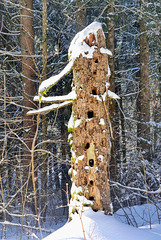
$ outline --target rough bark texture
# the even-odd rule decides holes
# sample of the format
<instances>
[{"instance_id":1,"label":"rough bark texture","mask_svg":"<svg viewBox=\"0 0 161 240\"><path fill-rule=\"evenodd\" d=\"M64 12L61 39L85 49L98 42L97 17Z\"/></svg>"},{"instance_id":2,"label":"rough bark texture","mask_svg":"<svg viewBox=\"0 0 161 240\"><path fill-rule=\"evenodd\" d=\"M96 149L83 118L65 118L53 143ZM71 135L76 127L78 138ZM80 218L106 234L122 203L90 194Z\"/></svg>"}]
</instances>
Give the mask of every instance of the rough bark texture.
<instances>
[{"instance_id":1,"label":"rough bark texture","mask_svg":"<svg viewBox=\"0 0 161 240\"><path fill-rule=\"evenodd\" d=\"M43 65L42 76L42 80L46 80L47 74L47 0L43 0L42 2L43 6L43 12L42 16L43 20L42 24L42 41L43 39L42 47L42 51L43 55L42 59ZM42 167L41 174L42 172L41 181L41 208L42 210L47 202L47 161L47 155L46 153L42 153ZM47 143L44 141L47 141L47 117L46 115L42 115L42 142L44 142L42 145L42 149L45 150L47 149ZM45 209L42 213L42 215L46 217L46 207ZM43 104L44 107L47 104Z\"/></svg>"},{"instance_id":2,"label":"rough bark texture","mask_svg":"<svg viewBox=\"0 0 161 240\"><path fill-rule=\"evenodd\" d=\"M138 148L140 148L145 159L150 160L150 128L148 124L149 124L150 118L150 99L149 78L149 47L148 40L146 34L146 24L145 19L141 19L140 24L140 32L141 36L140 37L140 76L139 89L140 91L138 96L137 107L138 112L137 115L139 123L137 125ZM144 10L143 7L142 10Z\"/></svg>"},{"instance_id":3,"label":"rough bark texture","mask_svg":"<svg viewBox=\"0 0 161 240\"><path fill-rule=\"evenodd\" d=\"M33 80L35 80L35 68L33 54L34 56L34 42L33 21L33 15L32 11L33 7L32 4L32 0L24 0L22 1L20 0L20 4L23 6L20 11L21 17L21 42L22 64L22 76L23 98L24 96L23 103L24 108L23 111L23 121L24 137L24 141L30 150L31 149L34 136L35 135L36 125L35 117L31 115L26 115L27 111L32 108L34 108L33 99L35 95L35 84ZM30 164L31 156L30 152L25 147L24 156L24 164L26 167Z\"/></svg>"},{"instance_id":4,"label":"rough bark texture","mask_svg":"<svg viewBox=\"0 0 161 240\"><path fill-rule=\"evenodd\" d=\"M77 95L77 100L73 104L73 113L74 121L81 120L80 125L74 129L72 137L73 141L72 150L72 161L73 169L77 172L73 176L73 181L77 187L81 186L83 190L83 195L88 199L93 201L93 210L103 210L107 213L111 213L110 198L109 174L110 152L111 148L109 128L107 119L108 117L108 100L104 101L103 102L102 96L106 91L106 84L109 80L107 76L108 72L108 58L107 54L100 54L100 48L105 46L105 41L103 33L100 28L97 32L97 38L94 34L90 34L89 38L86 38L86 43L90 46L95 45L99 47L94 50L93 59L91 59L80 56L76 61L73 68L73 72L74 80L73 80ZM105 124L101 124L101 119L104 119ZM84 156L85 157L81 160L77 157ZM102 101L98 100L98 95L102 100Z\"/></svg>"},{"instance_id":5,"label":"rough bark texture","mask_svg":"<svg viewBox=\"0 0 161 240\"><path fill-rule=\"evenodd\" d=\"M111 98L109 106L110 119L112 124L113 134L112 146L111 150L110 173L110 178L115 181L117 180L117 161L118 163L120 159L119 148L119 132L118 113L117 104L115 100ZM107 39L107 48L112 52L113 56L110 56L109 59L109 65L111 73L110 80L109 78L110 85L109 89L113 92L115 92L115 82L114 63L114 1L112 0L110 0L109 3L107 10L107 16L108 14L107 21L107 32L108 30Z\"/></svg>"}]
</instances>

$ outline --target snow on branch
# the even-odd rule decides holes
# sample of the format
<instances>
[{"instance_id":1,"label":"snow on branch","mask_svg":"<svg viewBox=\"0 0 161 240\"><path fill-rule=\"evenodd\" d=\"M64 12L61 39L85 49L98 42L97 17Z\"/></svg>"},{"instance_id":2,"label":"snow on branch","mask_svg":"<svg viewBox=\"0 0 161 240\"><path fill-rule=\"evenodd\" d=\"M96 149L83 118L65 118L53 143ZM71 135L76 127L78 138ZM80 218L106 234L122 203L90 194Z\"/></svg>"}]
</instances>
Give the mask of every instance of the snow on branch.
<instances>
[{"instance_id":1,"label":"snow on branch","mask_svg":"<svg viewBox=\"0 0 161 240\"><path fill-rule=\"evenodd\" d=\"M43 113L47 113L52 110L57 110L55 109L61 108L65 106L67 106L71 104L72 104L73 101L65 101L65 102L58 104L60 103L56 104L53 104L49 106L44 107L37 110L32 110L27 113L27 115L31 115Z\"/></svg>"},{"instance_id":2,"label":"snow on branch","mask_svg":"<svg viewBox=\"0 0 161 240\"><path fill-rule=\"evenodd\" d=\"M41 98L41 102L47 103L52 102L59 102L68 101L72 100L73 101L75 100L77 96L75 91L73 91L69 93L69 94L61 96L43 97L45 96L42 96ZM39 101L39 96L35 96L34 99L34 101Z\"/></svg>"},{"instance_id":3,"label":"snow on branch","mask_svg":"<svg viewBox=\"0 0 161 240\"><path fill-rule=\"evenodd\" d=\"M110 181L112 184L118 186L129 190L138 191L149 194L160 194L161 192L161 186L159 186L159 188L157 190L153 191L149 191L145 189L143 189L127 186L123 185L117 182L111 181Z\"/></svg>"},{"instance_id":4,"label":"snow on branch","mask_svg":"<svg viewBox=\"0 0 161 240\"><path fill-rule=\"evenodd\" d=\"M114 99L120 99L120 97L116 94L113 92L109 90L108 91L108 97Z\"/></svg>"},{"instance_id":5,"label":"snow on branch","mask_svg":"<svg viewBox=\"0 0 161 240\"><path fill-rule=\"evenodd\" d=\"M42 82L39 88L39 94L42 95L43 95L49 91L49 89L55 85L60 80L66 75L69 73L73 65L73 61L70 61L64 69L58 74L54 76L53 76L46 80Z\"/></svg>"}]
</instances>

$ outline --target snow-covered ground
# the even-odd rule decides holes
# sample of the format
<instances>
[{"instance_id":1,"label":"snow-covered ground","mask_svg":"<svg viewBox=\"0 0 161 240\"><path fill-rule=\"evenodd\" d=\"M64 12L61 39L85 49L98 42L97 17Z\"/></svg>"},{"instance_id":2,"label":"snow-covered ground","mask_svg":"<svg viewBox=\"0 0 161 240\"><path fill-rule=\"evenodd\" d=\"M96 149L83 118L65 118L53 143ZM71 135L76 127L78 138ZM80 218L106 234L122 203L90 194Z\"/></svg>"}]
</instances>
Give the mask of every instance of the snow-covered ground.
<instances>
[{"instance_id":1,"label":"snow-covered ground","mask_svg":"<svg viewBox=\"0 0 161 240\"><path fill-rule=\"evenodd\" d=\"M85 236L87 240L143 240L161 240L161 225L158 224L152 225L152 229L149 228L149 226L145 226L138 228L133 227L121 222L114 216L108 216L104 215L102 211L94 212L89 208L83 215L82 222L83 220L83 224L85 231ZM70 222L66 224L61 228L44 239L47 240L76 240L80 239L83 240L84 238L83 234L82 227L79 215L77 214L74 219ZM140 210L142 211L142 207Z\"/></svg>"},{"instance_id":2,"label":"snow-covered ground","mask_svg":"<svg viewBox=\"0 0 161 240\"><path fill-rule=\"evenodd\" d=\"M83 228L84 226L86 240L149 240L161 240L161 224L159 224L159 220L161 217L161 212L153 205L142 205L118 210L113 216L109 216L105 215L102 211L95 212L88 208L84 211L82 218ZM84 240L84 238L81 221L79 216L80 215L76 214L71 222L65 224L64 226L58 225L52 228L53 234L42 233L45 240ZM16 240L20 239L20 231L19 227L15 232L15 228L7 227L7 240ZM24 230L23 233L22 240L31 239L42 239L40 233L35 233L30 232L27 239L27 236ZM50 230L47 226L45 230ZM129 223L134 226L126 224ZM56 230L59 226L60 228Z\"/></svg>"}]
</instances>

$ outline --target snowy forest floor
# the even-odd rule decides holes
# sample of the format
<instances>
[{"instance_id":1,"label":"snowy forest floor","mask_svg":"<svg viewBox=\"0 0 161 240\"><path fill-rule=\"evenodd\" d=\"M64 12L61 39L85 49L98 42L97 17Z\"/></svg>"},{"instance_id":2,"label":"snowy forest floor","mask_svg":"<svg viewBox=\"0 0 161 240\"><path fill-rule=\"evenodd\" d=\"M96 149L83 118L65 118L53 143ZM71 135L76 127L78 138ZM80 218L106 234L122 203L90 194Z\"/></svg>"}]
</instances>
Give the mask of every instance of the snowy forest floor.
<instances>
[{"instance_id":1,"label":"snowy forest floor","mask_svg":"<svg viewBox=\"0 0 161 240\"><path fill-rule=\"evenodd\" d=\"M145 204L145 205L131 207L118 210L113 216L108 216L104 215L102 211L94 212L89 208L85 209L82 219L83 223L83 226L85 230L85 234L86 240L137 240L157 240L161 239L161 224L159 224L161 217L161 213L156 206L149 204L150 205ZM45 240L66 240L64 239L73 240L84 240L81 222L78 214L75 214L74 218L71 222L67 223L63 226L61 226L65 223L62 222L56 225L52 225L52 228L46 225L46 230L51 230L52 234L41 232ZM16 240L20 239L20 228L13 226L6 226L6 240ZM40 233L36 232L23 230L22 240L31 239L43 239Z\"/></svg>"}]
</instances>

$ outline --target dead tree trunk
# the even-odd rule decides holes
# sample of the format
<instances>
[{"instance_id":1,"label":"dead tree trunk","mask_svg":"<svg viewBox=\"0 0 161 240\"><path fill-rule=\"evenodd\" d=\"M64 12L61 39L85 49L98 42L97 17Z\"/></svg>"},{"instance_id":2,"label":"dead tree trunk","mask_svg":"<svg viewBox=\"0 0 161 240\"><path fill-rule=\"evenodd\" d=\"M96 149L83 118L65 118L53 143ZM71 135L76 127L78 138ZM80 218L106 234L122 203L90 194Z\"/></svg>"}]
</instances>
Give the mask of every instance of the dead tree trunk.
<instances>
[{"instance_id":1,"label":"dead tree trunk","mask_svg":"<svg viewBox=\"0 0 161 240\"><path fill-rule=\"evenodd\" d=\"M110 70L108 64L108 55L111 55L111 52L105 48L105 40L101 25L100 23L94 22L77 34L72 41L68 52L69 62L62 72L42 82L39 88L39 96L37 96L33 99L45 102L59 102L59 104L54 104L37 110L29 111L28 115L41 113L63 107L73 103L72 114L68 125L68 129L70 132L68 139L71 145L72 165L71 171L72 177L71 201L70 205L72 208L71 214L76 211L83 205L91 206L95 210L104 210L107 215L112 213L110 194L109 175L109 170L111 150L110 133L112 136L112 130L109 118L109 99L112 98L117 99L119 97L108 89L109 85ZM53 86L69 72L73 67L73 87L72 92L65 96L44 97L43 95Z\"/></svg>"},{"instance_id":2,"label":"dead tree trunk","mask_svg":"<svg viewBox=\"0 0 161 240\"><path fill-rule=\"evenodd\" d=\"M72 176L74 187L72 191L72 199L79 198L76 193L78 192L75 188L81 187L81 190L79 194L85 196L87 200L92 200L93 210L103 210L107 213L111 213L110 189L109 180L109 169L111 145L110 139L108 107L107 91L107 87L109 80L108 56L104 53L101 53L101 47L105 48L105 39L101 28L99 29L96 35L90 34L85 41L89 46L97 46L93 53L93 58L88 58L80 56L76 61L73 67L73 75L74 77L73 82L77 96L77 100L73 102L72 116L74 125L72 136L72 165L73 169Z\"/></svg>"}]
</instances>

